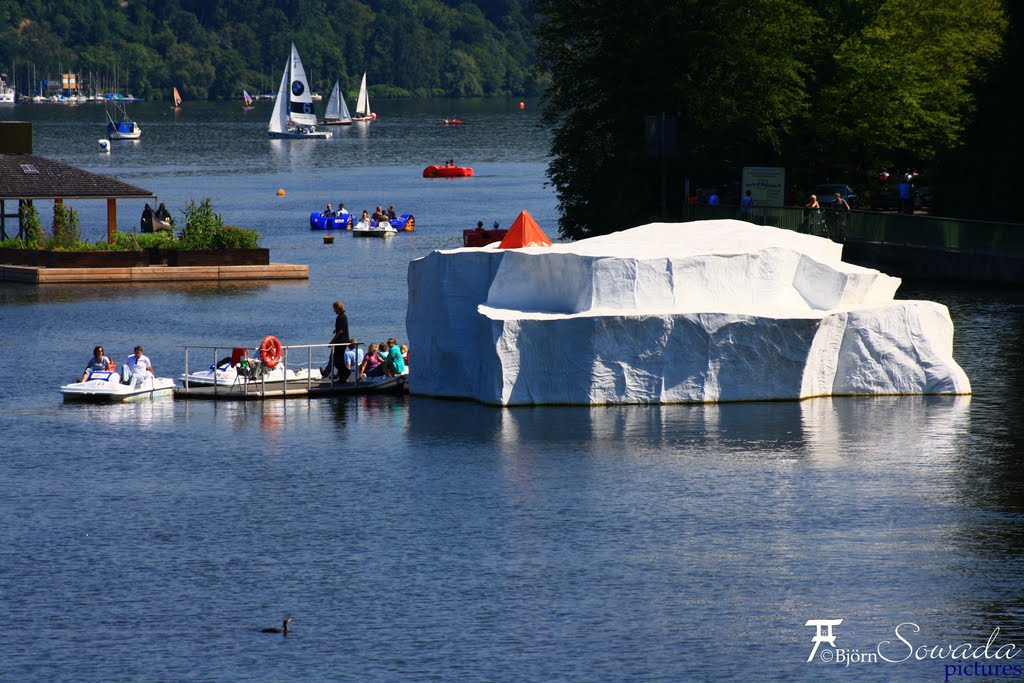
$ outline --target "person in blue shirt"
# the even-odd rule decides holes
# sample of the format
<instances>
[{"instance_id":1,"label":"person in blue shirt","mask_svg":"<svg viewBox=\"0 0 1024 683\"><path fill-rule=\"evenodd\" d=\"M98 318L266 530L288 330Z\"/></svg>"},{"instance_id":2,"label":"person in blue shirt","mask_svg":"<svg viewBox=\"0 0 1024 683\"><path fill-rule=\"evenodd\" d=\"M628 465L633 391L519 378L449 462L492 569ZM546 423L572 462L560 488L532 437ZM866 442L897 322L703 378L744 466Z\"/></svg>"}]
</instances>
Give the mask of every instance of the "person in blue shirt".
<instances>
[{"instance_id":1,"label":"person in blue shirt","mask_svg":"<svg viewBox=\"0 0 1024 683\"><path fill-rule=\"evenodd\" d=\"M356 339L351 339L348 349L344 352L344 366L340 372L339 381L346 382L351 375L355 368L359 368L364 358L364 353Z\"/></svg>"},{"instance_id":2,"label":"person in blue shirt","mask_svg":"<svg viewBox=\"0 0 1024 683\"><path fill-rule=\"evenodd\" d=\"M719 205L719 198L717 192L713 189L708 199L708 205Z\"/></svg>"}]
</instances>

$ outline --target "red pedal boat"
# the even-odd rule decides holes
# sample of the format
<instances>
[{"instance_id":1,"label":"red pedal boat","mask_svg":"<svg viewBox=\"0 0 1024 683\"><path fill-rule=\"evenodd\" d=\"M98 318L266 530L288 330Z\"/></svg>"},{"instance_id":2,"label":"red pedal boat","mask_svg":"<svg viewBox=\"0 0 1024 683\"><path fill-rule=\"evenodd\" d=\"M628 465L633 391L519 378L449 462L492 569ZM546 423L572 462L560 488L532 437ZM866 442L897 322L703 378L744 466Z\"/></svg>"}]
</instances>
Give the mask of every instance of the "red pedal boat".
<instances>
[{"instance_id":1,"label":"red pedal boat","mask_svg":"<svg viewBox=\"0 0 1024 683\"><path fill-rule=\"evenodd\" d=\"M423 170L423 178L440 178L469 177L474 176L472 167L465 167L450 165L430 165Z\"/></svg>"}]
</instances>

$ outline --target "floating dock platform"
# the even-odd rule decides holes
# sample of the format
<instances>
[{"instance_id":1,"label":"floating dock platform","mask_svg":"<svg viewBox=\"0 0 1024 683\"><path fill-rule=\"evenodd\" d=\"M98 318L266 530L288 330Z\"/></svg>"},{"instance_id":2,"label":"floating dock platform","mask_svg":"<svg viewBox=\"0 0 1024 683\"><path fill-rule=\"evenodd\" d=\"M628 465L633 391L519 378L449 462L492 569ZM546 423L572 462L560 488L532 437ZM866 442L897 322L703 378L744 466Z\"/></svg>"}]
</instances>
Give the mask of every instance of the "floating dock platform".
<instances>
[{"instance_id":1,"label":"floating dock platform","mask_svg":"<svg viewBox=\"0 0 1024 683\"><path fill-rule=\"evenodd\" d=\"M170 282L202 281L206 282L239 281L309 280L309 265L275 263L263 265L179 266L155 265L151 266L123 267L67 268L0 264L0 280L30 284L60 284L115 283L140 284Z\"/></svg>"},{"instance_id":2,"label":"floating dock platform","mask_svg":"<svg viewBox=\"0 0 1024 683\"><path fill-rule=\"evenodd\" d=\"M175 398L193 400L218 400L235 401L302 398L324 398L365 394L402 395L408 391L408 375L402 375L383 379L359 382L334 382L324 381L254 382L247 384L236 384L229 386L190 383L189 387L181 386L176 387L174 393Z\"/></svg>"}]
</instances>

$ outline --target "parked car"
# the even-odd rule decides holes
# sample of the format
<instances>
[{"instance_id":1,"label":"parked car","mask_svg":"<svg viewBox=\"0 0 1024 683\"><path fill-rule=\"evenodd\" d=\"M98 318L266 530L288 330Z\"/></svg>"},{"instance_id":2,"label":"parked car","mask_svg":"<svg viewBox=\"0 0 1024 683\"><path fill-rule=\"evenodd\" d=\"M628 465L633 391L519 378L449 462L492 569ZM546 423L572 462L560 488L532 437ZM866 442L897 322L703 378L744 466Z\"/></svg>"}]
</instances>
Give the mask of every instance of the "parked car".
<instances>
[{"instance_id":1,"label":"parked car","mask_svg":"<svg viewBox=\"0 0 1024 683\"><path fill-rule=\"evenodd\" d=\"M845 184L824 184L816 186L813 192L817 197L819 204L822 208L831 208L835 200L835 194L838 192L842 198L846 200L852 210L859 208L859 199L850 186Z\"/></svg>"}]
</instances>

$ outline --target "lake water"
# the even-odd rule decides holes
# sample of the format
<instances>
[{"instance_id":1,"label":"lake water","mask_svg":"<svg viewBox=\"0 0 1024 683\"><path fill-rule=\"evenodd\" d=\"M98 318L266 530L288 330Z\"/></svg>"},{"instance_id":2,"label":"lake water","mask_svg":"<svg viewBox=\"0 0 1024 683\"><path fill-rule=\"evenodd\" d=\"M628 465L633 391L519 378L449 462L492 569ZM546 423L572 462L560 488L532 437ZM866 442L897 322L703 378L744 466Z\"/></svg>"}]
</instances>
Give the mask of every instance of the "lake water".
<instances>
[{"instance_id":1,"label":"lake water","mask_svg":"<svg viewBox=\"0 0 1024 683\"><path fill-rule=\"evenodd\" d=\"M181 372L184 344L254 345L268 333L292 344L327 342L333 329L332 300L345 301L354 335L361 339L405 338L406 267L412 258L460 243L461 231L480 220L508 225L524 208L554 237L558 209L544 175L548 134L540 126L537 102L440 100L427 103L375 103L381 119L327 141L271 142L264 136L269 102L244 115L237 106L188 104L179 116L156 104L132 108L145 133L139 143L116 143L110 156L94 151L105 127L102 107L17 106L0 114L35 121L35 152L150 189L174 211L207 195L227 222L259 229L274 261L310 264L309 282L271 284L41 287L0 284L0 338L9 359L0 366L0 618L9 628L0 645L0 680L586 680L945 680L952 657L904 661L810 662L814 619L837 619L835 648L907 658L897 627L915 646L984 644L998 627L996 645L1024 643L1021 426L1024 373L1024 294L907 282L899 295L945 302L957 327L954 353L974 383L974 397L845 399L699 406L505 409L412 397L222 404L163 401L121 406L63 405L57 387L77 376L97 342L119 361L142 343L162 376ZM389 203L417 217L417 232L386 241L339 238L330 246L308 228L308 212L341 200L354 211ZM449 158L476 169L476 178L423 180L422 167ZM70 202L81 211L86 237L103 236L104 202ZM134 230L142 203L119 202L120 228ZM258 631L293 616L288 638ZM463 127L440 126L443 115L466 119Z\"/></svg>"}]
</instances>

